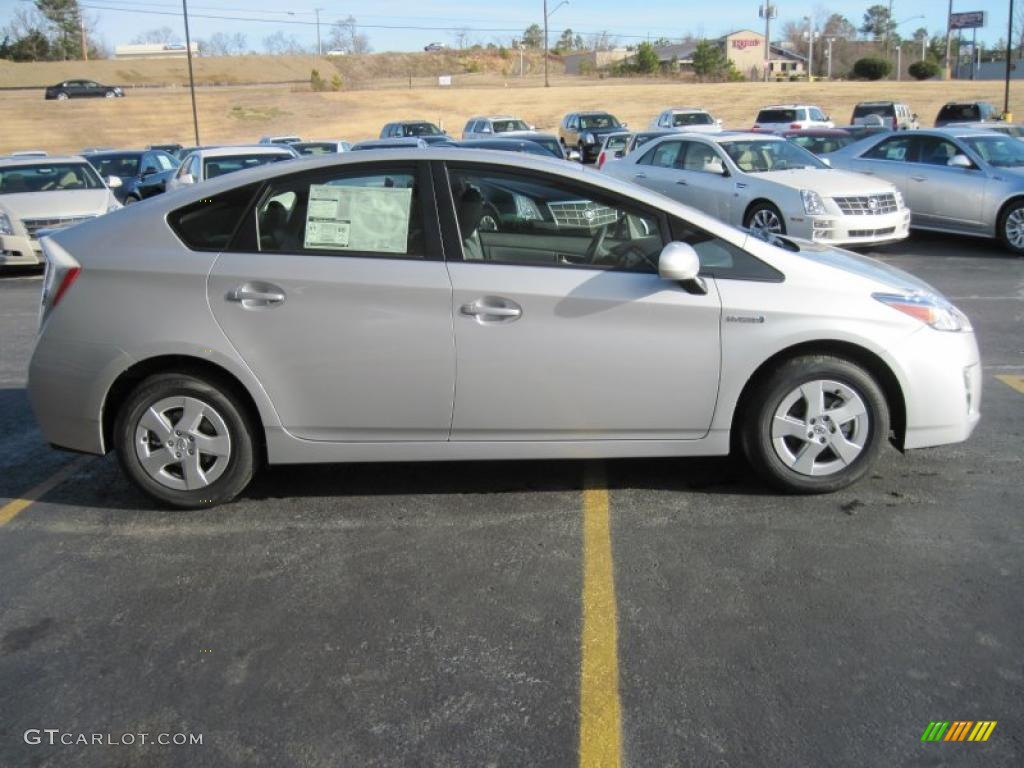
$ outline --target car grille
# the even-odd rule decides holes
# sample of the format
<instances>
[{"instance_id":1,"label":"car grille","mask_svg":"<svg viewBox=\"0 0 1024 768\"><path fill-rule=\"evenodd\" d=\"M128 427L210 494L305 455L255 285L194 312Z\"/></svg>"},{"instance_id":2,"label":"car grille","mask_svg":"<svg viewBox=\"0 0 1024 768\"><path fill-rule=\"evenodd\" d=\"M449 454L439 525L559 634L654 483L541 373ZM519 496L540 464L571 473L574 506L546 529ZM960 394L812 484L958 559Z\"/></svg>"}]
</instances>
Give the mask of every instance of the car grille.
<instances>
[{"instance_id":1,"label":"car grille","mask_svg":"<svg viewBox=\"0 0 1024 768\"><path fill-rule=\"evenodd\" d=\"M21 220L30 235L34 237L39 230L48 229L62 229L90 219L95 218L95 215L86 215L82 216L78 216L47 218L26 218Z\"/></svg>"},{"instance_id":2,"label":"car grille","mask_svg":"<svg viewBox=\"0 0 1024 768\"><path fill-rule=\"evenodd\" d=\"M868 229L850 230L847 234L851 237L857 238L862 237L876 237L890 235L895 233L896 229L895 227L887 227L889 228L873 229Z\"/></svg>"},{"instance_id":3,"label":"car grille","mask_svg":"<svg viewBox=\"0 0 1024 768\"><path fill-rule=\"evenodd\" d=\"M858 196L838 197L833 198L844 215L884 215L898 211L895 195L891 193L882 193L884 194Z\"/></svg>"},{"instance_id":4,"label":"car grille","mask_svg":"<svg viewBox=\"0 0 1024 768\"><path fill-rule=\"evenodd\" d=\"M589 201L565 201L548 203L548 207L558 227L587 228L592 229L614 223L618 217L617 210Z\"/></svg>"}]
</instances>

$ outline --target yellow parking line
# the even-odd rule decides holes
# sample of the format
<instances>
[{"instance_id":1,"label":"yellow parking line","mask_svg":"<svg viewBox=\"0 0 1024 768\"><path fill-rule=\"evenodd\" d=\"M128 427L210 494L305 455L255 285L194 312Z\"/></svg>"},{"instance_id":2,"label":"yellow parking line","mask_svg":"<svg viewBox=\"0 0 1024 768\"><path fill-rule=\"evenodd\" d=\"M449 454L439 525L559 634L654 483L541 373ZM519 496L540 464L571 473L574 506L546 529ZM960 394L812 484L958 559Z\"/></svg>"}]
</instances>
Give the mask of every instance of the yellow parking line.
<instances>
[{"instance_id":1,"label":"yellow parking line","mask_svg":"<svg viewBox=\"0 0 1024 768\"><path fill-rule=\"evenodd\" d=\"M618 680L617 617L611 544L609 498L601 465L590 465L586 471L583 498L583 622L581 647L580 718L579 768L619 768L621 759L621 719Z\"/></svg>"},{"instance_id":2,"label":"yellow parking line","mask_svg":"<svg viewBox=\"0 0 1024 768\"><path fill-rule=\"evenodd\" d=\"M87 464L94 460L94 456L82 456L63 467L41 483L9 502L0 509L0 527L8 523L29 506Z\"/></svg>"},{"instance_id":3,"label":"yellow parking line","mask_svg":"<svg viewBox=\"0 0 1024 768\"><path fill-rule=\"evenodd\" d=\"M1008 374L997 374L996 378L1020 393L1024 395L1024 376Z\"/></svg>"}]
</instances>

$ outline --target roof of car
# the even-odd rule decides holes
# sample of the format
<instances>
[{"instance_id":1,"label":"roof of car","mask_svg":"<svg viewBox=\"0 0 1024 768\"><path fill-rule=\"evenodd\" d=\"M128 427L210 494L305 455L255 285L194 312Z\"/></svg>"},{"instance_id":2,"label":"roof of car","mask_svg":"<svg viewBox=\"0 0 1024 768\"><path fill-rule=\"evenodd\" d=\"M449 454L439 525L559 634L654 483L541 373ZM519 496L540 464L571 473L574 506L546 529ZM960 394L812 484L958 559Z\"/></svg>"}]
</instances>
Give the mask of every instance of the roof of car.
<instances>
[{"instance_id":1,"label":"roof of car","mask_svg":"<svg viewBox=\"0 0 1024 768\"><path fill-rule=\"evenodd\" d=\"M664 111L676 113L691 113L698 112L703 113L709 111L705 109L700 107L687 107L675 107L664 110Z\"/></svg>"},{"instance_id":2,"label":"roof of car","mask_svg":"<svg viewBox=\"0 0 1024 768\"><path fill-rule=\"evenodd\" d=\"M788 104L781 104L767 105L760 108L760 110L791 108L811 108L809 107L820 108L816 105L803 103L790 103Z\"/></svg>"},{"instance_id":3,"label":"roof of car","mask_svg":"<svg viewBox=\"0 0 1024 768\"><path fill-rule=\"evenodd\" d=\"M732 132L728 131L712 134L706 133L691 133L677 134L692 137L703 138L716 143L722 143L740 140L762 140L783 141L787 140L780 135L773 133L761 132L739 131Z\"/></svg>"},{"instance_id":4,"label":"roof of car","mask_svg":"<svg viewBox=\"0 0 1024 768\"><path fill-rule=\"evenodd\" d=\"M940 135L953 136L959 138L967 138L976 136L985 137L992 137L993 131L985 129L975 128L966 128L952 125L939 127L915 130L913 135Z\"/></svg>"},{"instance_id":5,"label":"roof of car","mask_svg":"<svg viewBox=\"0 0 1024 768\"><path fill-rule=\"evenodd\" d=\"M240 145L236 146L221 146L196 150L191 154L197 154L204 158L221 157L227 157L241 155L280 154L292 155L288 145Z\"/></svg>"},{"instance_id":6,"label":"roof of car","mask_svg":"<svg viewBox=\"0 0 1024 768\"><path fill-rule=\"evenodd\" d=\"M66 163L87 163L86 159L80 156L55 156L43 157L33 156L31 157L6 157L0 158L0 166L5 167L33 166L40 165Z\"/></svg>"},{"instance_id":7,"label":"roof of car","mask_svg":"<svg viewBox=\"0 0 1024 768\"><path fill-rule=\"evenodd\" d=\"M480 115L469 118L467 122L474 120L520 120L522 119L516 116L502 114L504 115Z\"/></svg>"},{"instance_id":8,"label":"roof of car","mask_svg":"<svg viewBox=\"0 0 1024 768\"><path fill-rule=\"evenodd\" d=\"M805 129L796 129L783 131L781 135L785 137L805 136L820 137L829 137L850 136L851 134L846 130L839 128L809 128Z\"/></svg>"}]
</instances>

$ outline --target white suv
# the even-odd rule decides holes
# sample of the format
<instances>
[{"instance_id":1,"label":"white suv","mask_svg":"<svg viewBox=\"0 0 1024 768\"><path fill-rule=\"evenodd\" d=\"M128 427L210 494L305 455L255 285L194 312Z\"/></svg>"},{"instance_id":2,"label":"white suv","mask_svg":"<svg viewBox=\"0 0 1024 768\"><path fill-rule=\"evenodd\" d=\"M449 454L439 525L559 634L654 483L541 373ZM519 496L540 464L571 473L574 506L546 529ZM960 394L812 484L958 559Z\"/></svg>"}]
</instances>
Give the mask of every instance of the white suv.
<instances>
[{"instance_id":1,"label":"white suv","mask_svg":"<svg viewBox=\"0 0 1024 768\"><path fill-rule=\"evenodd\" d=\"M663 129L690 132L719 132L722 127L722 121L715 118L704 109L688 107L666 109L651 121L649 128L653 130Z\"/></svg>"},{"instance_id":2,"label":"white suv","mask_svg":"<svg viewBox=\"0 0 1024 768\"><path fill-rule=\"evenodd\" d=\"M830 117L815 105L774 105L763 107L759 112L753 126L753 131L776 132L790 130L814 128L833 128L834 124Z\"/></svg>"}]
</instances>

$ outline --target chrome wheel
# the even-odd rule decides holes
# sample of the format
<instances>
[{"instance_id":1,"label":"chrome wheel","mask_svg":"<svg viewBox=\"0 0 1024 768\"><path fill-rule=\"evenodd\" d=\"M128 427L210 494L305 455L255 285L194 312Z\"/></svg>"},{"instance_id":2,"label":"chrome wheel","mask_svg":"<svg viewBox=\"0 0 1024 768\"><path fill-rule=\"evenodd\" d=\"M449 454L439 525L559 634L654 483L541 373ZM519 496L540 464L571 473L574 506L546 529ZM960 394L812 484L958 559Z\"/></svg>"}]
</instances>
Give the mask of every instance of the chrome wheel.
<instances>
[{"instance_id":1,"label":"chrome wheel","mask_svg":"<svg viewBox=\"0 0 1024 768\"><path fill-rule=\"evenodd\" d=\"M1007 243L1013 248L1017 250L1024 251L1024 207L1017 207L1008 213L1005 220L1004 227L1004 233Z\"/></svg>"},{"instance_id":2,"label":"chrome wheel","mask_svg":"<svg viewBox=\"0 0 1024 768\"><path fill-rule=\"evenodd\" d=\"M825 476L837 473L854 463L863 451L870 435L871 424L867 406L859 393L851 387L838 381L823 379L803 383L784 397L774 413L771 424L771 442L776 454L785 465L799 474L810 476Z\"/></svg>"},{"instance_id":3,"label":"chrome wheel","mask_svg":"<svg viewBox=\"0 0 1024 768\"><path fill-rule=\"evenodd\" d=\"M780 216L771 208L763 207L757 209L752 215L748 224L748 229L757 230L765 234L784 234L783 225Z\"/></svg>"},{"instance_id":4,"label":"chrome wheel","mask_svg":"<svg viewBox=\"0 0 1024 768\"><path fill-rule=\"evenodd\" d=\"M195 397L175 396L161 399L150 406L139 419L135 428L135 451L143 470L154 480L165 487L177 490L195 490L204 488L215 482L225 471L231 458L232 445L226 421L212 406Z\"/></svg>"}]
</instances>

